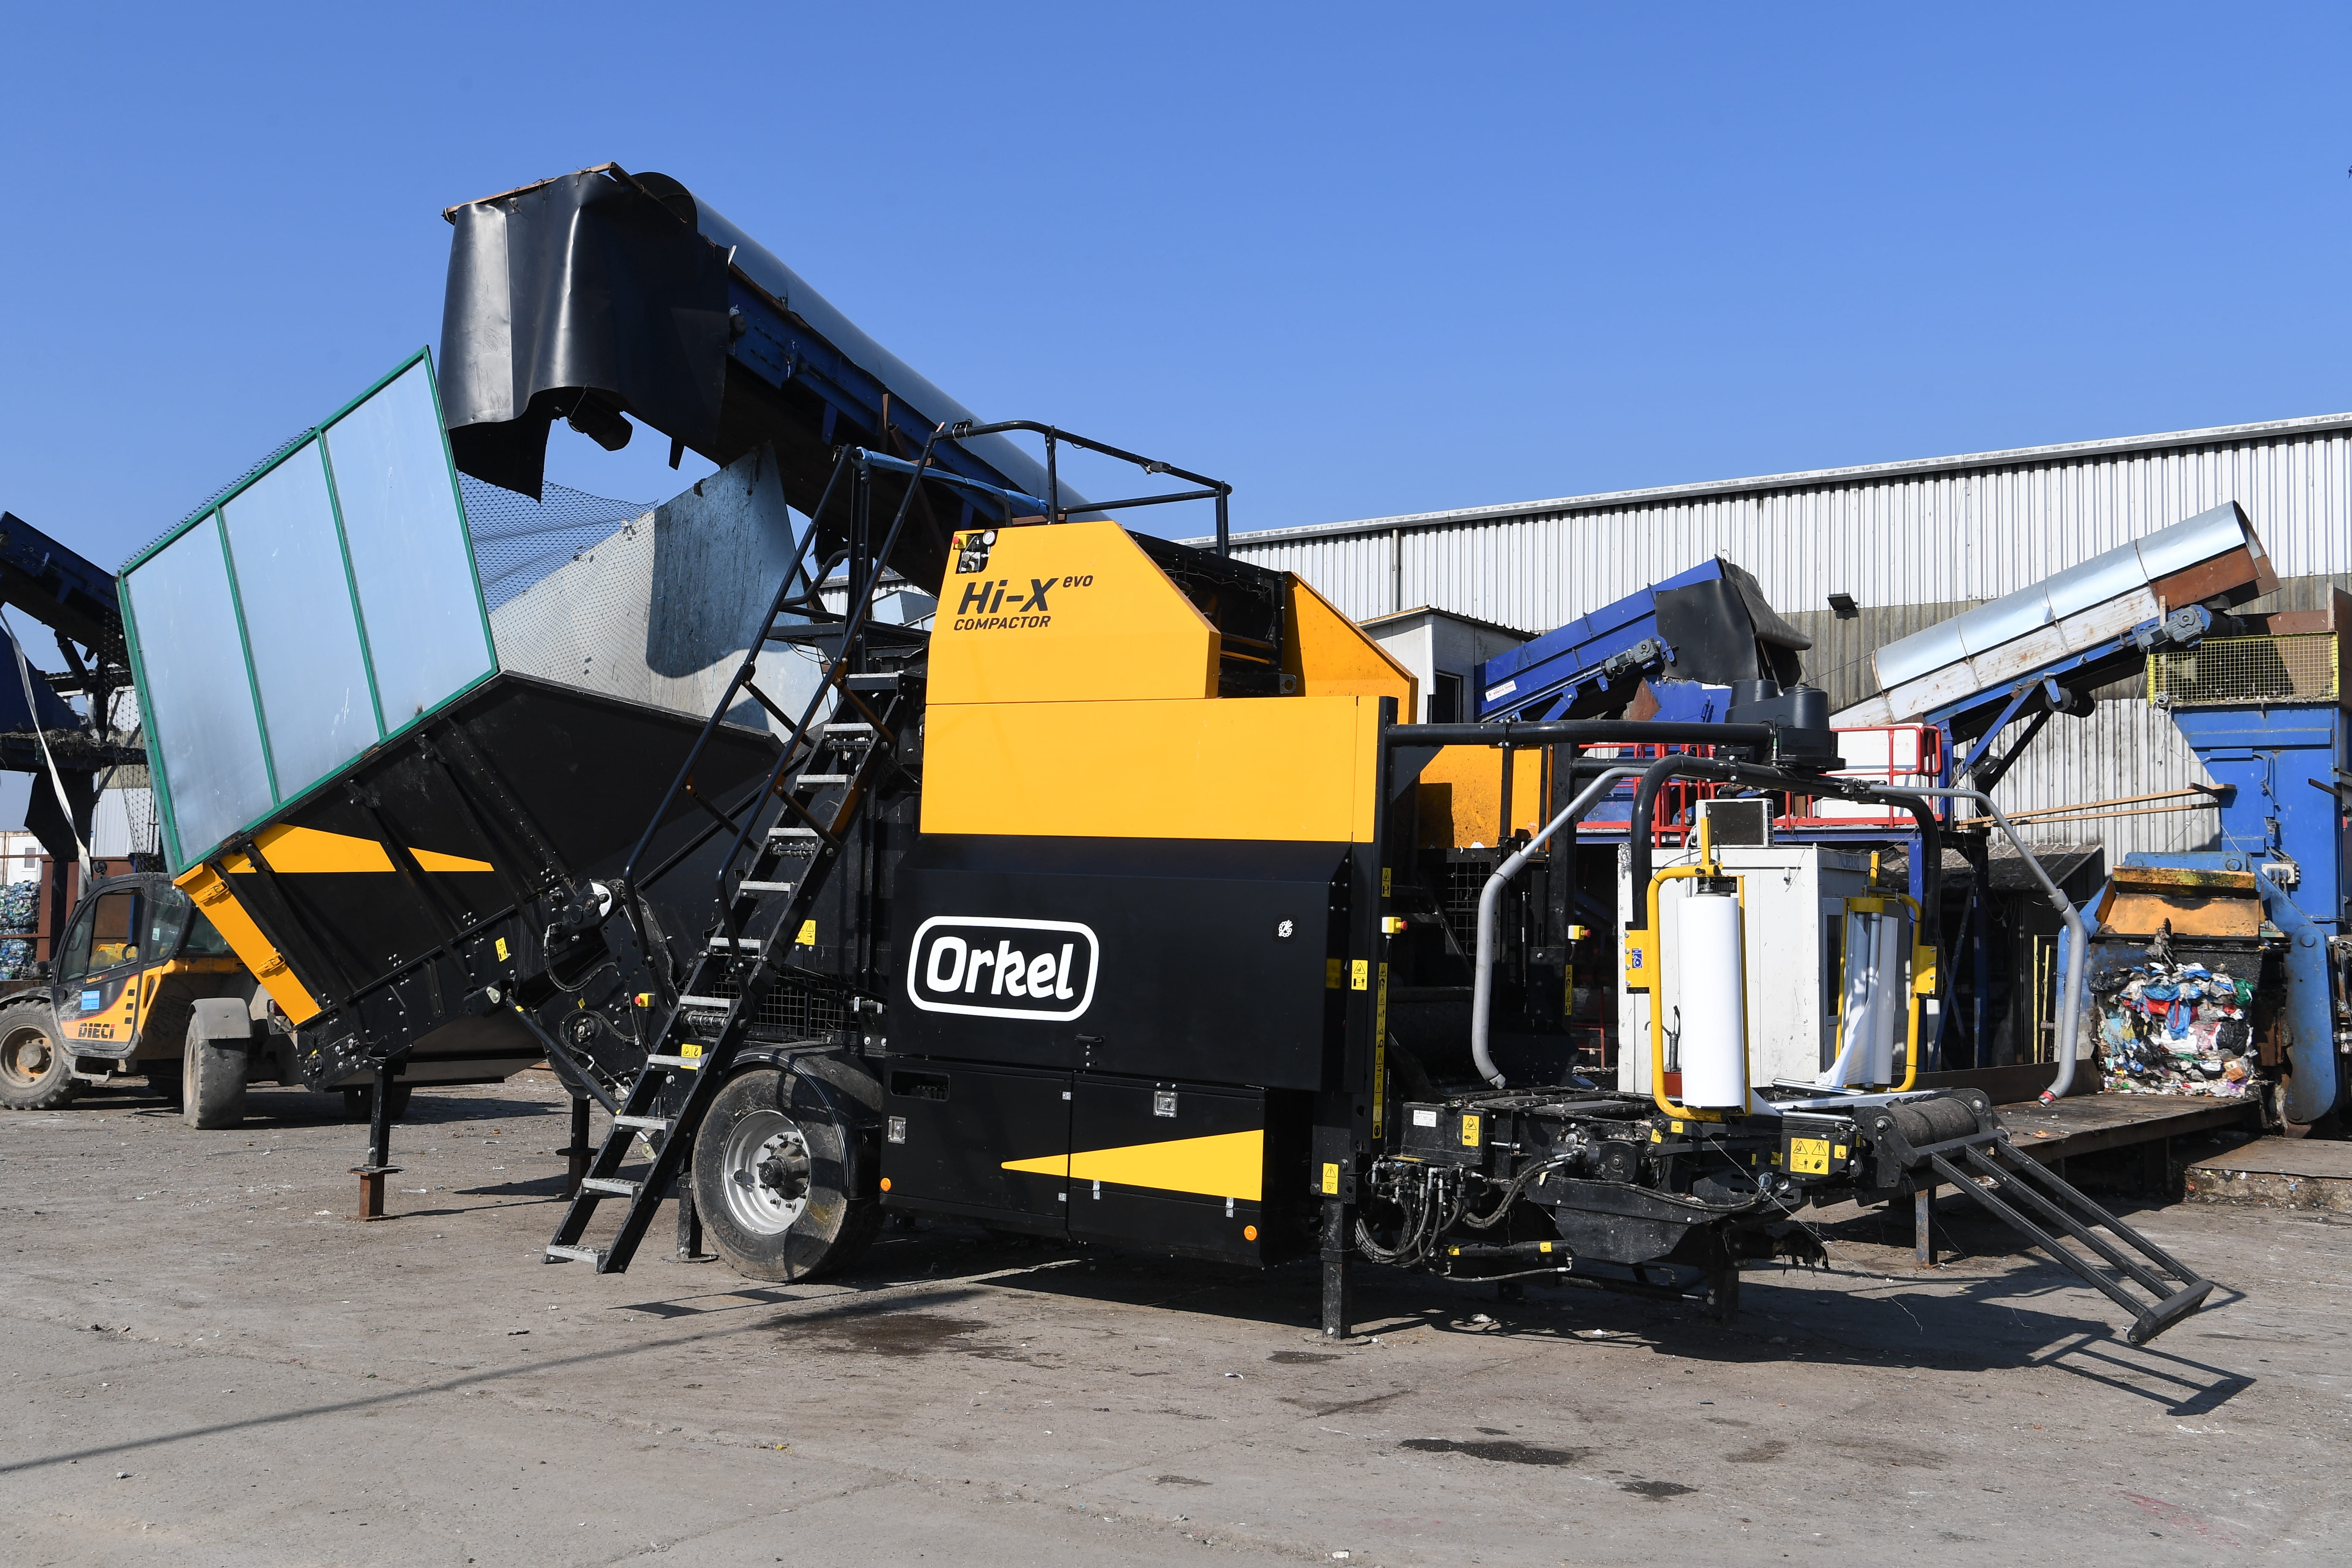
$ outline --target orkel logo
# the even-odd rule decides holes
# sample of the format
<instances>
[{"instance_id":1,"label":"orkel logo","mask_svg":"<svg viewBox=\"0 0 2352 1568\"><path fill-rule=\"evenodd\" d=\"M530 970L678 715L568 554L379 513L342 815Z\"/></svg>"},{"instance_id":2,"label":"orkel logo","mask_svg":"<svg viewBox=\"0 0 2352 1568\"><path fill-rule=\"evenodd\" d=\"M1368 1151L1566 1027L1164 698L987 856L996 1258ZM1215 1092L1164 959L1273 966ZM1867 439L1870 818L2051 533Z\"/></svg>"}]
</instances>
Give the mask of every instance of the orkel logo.
<instances>
[{"instance_id":1,"label":"orkel logo","mask_svg":"<svg viewBox=\"0 0 2352 1568\"><path fill-rule=\"evenodd\" d=\"M1082 923L997 917L936 916L925 921L917 931L907 971L908 995L917 1007L932 1012L1053 1021L1073 1020L1087 1011L1094 986L1099 943L1091 929Z\"/></svg>"}]
</instances>

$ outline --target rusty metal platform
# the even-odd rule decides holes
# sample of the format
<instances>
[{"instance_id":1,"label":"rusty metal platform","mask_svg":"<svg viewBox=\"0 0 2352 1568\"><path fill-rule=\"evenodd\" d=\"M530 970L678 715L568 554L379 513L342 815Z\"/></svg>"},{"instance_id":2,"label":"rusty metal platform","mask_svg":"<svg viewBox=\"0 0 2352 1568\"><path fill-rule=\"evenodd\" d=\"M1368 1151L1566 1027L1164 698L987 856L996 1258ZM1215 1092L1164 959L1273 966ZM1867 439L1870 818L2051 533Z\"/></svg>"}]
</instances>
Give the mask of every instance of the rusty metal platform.
<instances>
[{"instance_id":1,"label":"rusty metal platform","mask_svg":"<svg viewBox=\"0 0 2352 1568\"><path fill-rule=\"evenodd\" d=\"M2045 1105L2034 1100L1996 1107L2014 1146L2046 1164L2068 1158L2221 1129L2259 1126L2260 1104L2252 1098L2222 1099L2105 1092L2068 1098Z\"/></svg>"}]
</instances>

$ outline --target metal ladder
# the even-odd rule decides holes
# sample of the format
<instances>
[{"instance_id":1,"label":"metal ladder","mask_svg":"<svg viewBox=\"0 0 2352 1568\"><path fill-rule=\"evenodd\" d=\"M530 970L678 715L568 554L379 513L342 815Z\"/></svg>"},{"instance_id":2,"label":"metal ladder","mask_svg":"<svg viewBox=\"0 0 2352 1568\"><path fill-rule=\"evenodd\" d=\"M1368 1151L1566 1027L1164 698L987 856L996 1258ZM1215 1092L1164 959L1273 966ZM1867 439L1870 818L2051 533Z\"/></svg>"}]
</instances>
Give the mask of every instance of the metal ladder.
<instances>
[{"instance_id":1,"label":"metal ladder","mask_svg":"<svg viewBox=\"0 0 2352 1568\"><path fill-rule=\"evenodd\" d=\"M654 1049L632 1082L544 1254L544 1261L589 1261L600 1274L625 1271L661 1204L685 1170L688 1152L763 1002L782 977L782 967L829 875L838 863L875 775L897 745L896 724L909 705L898 672L852 672L887 563L940 434L936 431L911 470L905 496L879 548L866 552L862 470L841 643L797 721L790 719L753 681L758 658L788 614L831 618L803 560L843 478L868 455L845 449L810 520L750 657L731 680L622 874L624 899L635 917L634 871L674 802L683 795L736 832L719 875L721 920L697 956L677 996L664 999ZM742 806L740 825L693 793L693 763L727 711L746 692L791 729L764 789ZM627 1209L607 1246L589 1246L584 1239L599 1205L625 1199ZM640 1137L654 1151L651 1164L635 1178L621 1173ZM782 808L765 827L762 803L773 796ZM829 715L819 717L829 695L836 700Z\"/></svg>"},{"instance_id":2,"label":"metal ladder","mask_svg":"<svg viewBox=\"0 0 2352 1568\"><path fill-rule=\"evenodd\" d=\"M1937 1175L1988 1209L2135 1317L2128 1342L2141 1346L2200 1307L2214 1287L2058 1175L2015 1148L2004 1136L1922 1151ZM2095 1255L2095 1259L2064 1245L2053 1231L2065 1234Z\"/></svg>"}]
</instances>

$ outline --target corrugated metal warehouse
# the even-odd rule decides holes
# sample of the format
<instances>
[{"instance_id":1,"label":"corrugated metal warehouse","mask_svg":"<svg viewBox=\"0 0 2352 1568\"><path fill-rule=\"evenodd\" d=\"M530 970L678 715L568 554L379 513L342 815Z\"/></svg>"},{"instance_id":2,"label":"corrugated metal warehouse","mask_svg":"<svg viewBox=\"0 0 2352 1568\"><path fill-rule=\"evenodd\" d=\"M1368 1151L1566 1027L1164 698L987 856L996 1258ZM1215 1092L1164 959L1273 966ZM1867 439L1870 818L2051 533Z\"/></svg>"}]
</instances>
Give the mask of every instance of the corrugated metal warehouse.
<instances>
[{"instance_id":1,"label":"corrugated metal warehouse","mask_svg":"<svg viewBox=\"0 0 2352 1568\"><path fill-rule=\"evenodd\" d=\"M1815 640L1805 670L1840 709L1877 691L1868 657L1876 647L2226 500L2242 507L2273 556L2282 589L2249 609L2317 607L2330 584L2352 587L2352 413L2281 421L1640 489L1234 534L1235 555L1271 568L1295 571L1360 622L1425 605L1538 633L1717 554L1749 570L1783 616ZM2149 795L2208 781L2168 717L2147 705L2137 680L2108 689L2091 717L2055 720L1999 787L2004 808L2022 810ZM2034 828L2042 842L2104 843L2110 864L2128 850L2196 848L2212 837L2210 810L2140 809ZM1827 606L1830 594L1852 595L1859 613L1843 618Z\"/></svg>"}]
</instances>

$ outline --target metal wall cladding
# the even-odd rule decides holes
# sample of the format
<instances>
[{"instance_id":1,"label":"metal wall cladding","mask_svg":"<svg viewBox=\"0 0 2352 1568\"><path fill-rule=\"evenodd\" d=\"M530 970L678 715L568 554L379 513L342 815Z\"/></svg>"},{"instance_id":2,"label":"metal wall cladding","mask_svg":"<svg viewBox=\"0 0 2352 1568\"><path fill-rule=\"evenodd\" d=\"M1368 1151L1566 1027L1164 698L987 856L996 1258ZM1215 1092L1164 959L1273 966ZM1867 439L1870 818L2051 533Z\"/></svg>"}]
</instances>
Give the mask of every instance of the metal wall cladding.
<instances>
[{"instance_id":1,"label":"metal wall cladding","mask_svg":"<svg viewBox=\"0 0 2352 1568\"><path fill-rule=\"evenodd\" d=\"M2157 437L1564 500L1235 537L1235 554L1270 568L1296 572L1357 619L1426 605L1539 633L1718 553L1755 574L1775 607L1818 640L1807 668L1842 706L1876 689L1867 661L1876 647L2233 500L2246 511L2282 579L2352 575L2352 414ZM1997 792L2005 810L2149 795L2207 781L2168 719L2136 700L2106 701L2088 719L2054 719ZM2103 839L2110 865L2130 851L2198 848L2213 837L2210 810L2141 812L2121 805L2095 822L2064 822L2030 830L2032 840L2048 844ZM1865 608L1859 619L1838 622L1822 609L1832 592L1849 594ZM2283 582L2281 606L2318 595L2319 584Z\"/></svg>"}]
</instances>

